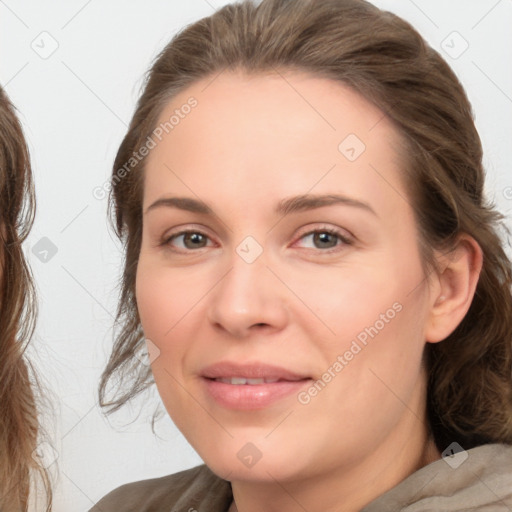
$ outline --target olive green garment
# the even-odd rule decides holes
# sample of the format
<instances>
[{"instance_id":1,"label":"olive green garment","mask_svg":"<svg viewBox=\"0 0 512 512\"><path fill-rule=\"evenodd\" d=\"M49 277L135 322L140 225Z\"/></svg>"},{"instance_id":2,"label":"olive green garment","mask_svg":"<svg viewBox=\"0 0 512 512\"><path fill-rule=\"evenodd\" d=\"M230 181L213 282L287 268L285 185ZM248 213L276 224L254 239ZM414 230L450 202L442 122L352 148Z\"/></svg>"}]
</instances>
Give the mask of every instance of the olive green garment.
<instances>
[{"instance_id":1,"label":"olive green garment","mask_svg":"<svg viewBox=\"0 0 512 512\"><path fill-rule=\"evenodd\" d=\"M411 475L395 487L368 504L361 512L466 512L470 511L489 512L512 512L512 446L491 443L431 463ZM168 476L127 484L115 490L100 500L90 512L227 512L233 498L230 483L213 474L207 466L203 465Z\"/></svg>"}]
</instances>

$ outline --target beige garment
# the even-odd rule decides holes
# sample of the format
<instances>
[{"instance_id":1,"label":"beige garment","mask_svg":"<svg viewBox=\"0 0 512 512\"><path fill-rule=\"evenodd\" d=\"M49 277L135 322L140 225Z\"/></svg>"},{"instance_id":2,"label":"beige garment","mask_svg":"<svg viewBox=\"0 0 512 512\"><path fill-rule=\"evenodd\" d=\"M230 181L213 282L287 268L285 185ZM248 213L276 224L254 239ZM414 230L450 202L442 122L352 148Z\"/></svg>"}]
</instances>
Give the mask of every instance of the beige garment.
<instances>
[{"instance_id":1,"label":"beige garment","mask_svg":"<svg viewBox=\"0 0 512 512\"><path fill-rule=\"evenodd\" d=\"M466 452L467 456L460 454L454 459L441 459L422 468L365 507L361 512L467 512L471 511L488 512L512 512L512 446L495 444L474 448ZM204 464L166 477L127 484L115 490L102 499L90 512L227 512L232 500L232 493L230 483L216 476Z\"/></svg>"}]
</instances>

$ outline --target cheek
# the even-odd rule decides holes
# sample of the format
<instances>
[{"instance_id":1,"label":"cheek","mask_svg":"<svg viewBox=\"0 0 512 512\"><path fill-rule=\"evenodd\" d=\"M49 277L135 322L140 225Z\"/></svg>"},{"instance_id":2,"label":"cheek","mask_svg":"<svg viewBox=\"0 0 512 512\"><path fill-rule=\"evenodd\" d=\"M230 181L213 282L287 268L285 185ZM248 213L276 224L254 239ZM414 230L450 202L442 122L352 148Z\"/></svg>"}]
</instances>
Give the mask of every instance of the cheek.
<instances>
[{"instance_id":1,"label":"cheek","mask_svg":"<svg viewBox=\"0 0 512 512\"><path fill-rule=\"evenodd\" d=\"M328 341L328 347L342 349L359 335L362 340L369 337L368 330L375 331L375 324L378 331L389 331L388 326L400 320L397 309L401 309L412 300L406 295L410 290L409 279L403 268L395 270L392 264L381 258L376 258L361 264L339 268L319 268L314 271L286 275L287 282L293 283L293 290L297 297L308 307L309 311L304 311L308 317L308 322L301 320L301 315L295 316L295 321L301 323L311 334L315 331ZM417 273L413 269L410 275Z\"/></svg>"},{"instance_id":2,"label":"cheek","mask_svg":"<svg viewBox=\"0 0 512 512\"><path fill-rule=\"evenodd\" d=\"M379 301L351 308L352 318L348 311L338 317L338 323L333 325L340 333L332 342L323 342L324 371L315 384L298 398L304 415L303 420L312 423L311 428L328 436L336 432L335 440L331 444L332 451L343 450L347 439L351 439L366 447L378 446L395 426L404 413L408 414L405 404L412 410L416 409L415 401L421 388L421 364L424 345L420 326L421 306L413 301L402 299L395 309L388 310L388 302L395 297L394 293L388 294L385 301L381 292ZM419 409L415 414L422 414Z\"/></svg>"},{"instance_id":3,"label":"cheek","mask_svg":"<svg viewBox=\"0 0 512 512\"><path fill-rule=\"evenodd\" d=\"M169 373L175 375L178 370L182 352L180 340L176 338L176 331L180 328L180 323L190 308L189 304L195 298L190 296L189 288L181 285L177 280L172 278L172 273L166 272L164 268L148 259L141 257L138 265L136 281L136 299L140 319L145 338L150 340L157 348L158 357L154 358L152 365L152 369L156 383L159 388L162 380L166 381L170 378Z\"/></svg>"},{"instance_id":4,"label":"cheek","mask_svg":"<svg viewBox=\"0 0 512 512\"><path fill-rule=\"evenodd\" d=\"M168 303L172 303L172 296L166 292L166 286L163 285L162 280L158 280L156 269L152 269L142 258L138 265L136 281L136 298L139 315L146 338L158 340L165 331L171 327L168 316L161 313L168 307Z\"/></svg>"},{"instance_id":5,"label":"cheek","mask_svg":"<svg viewBox=\"0 0 512 512\"><path fill-rule=\"evenodd\" d=\"M201 272L196 268L171 268L163 263L160 257L146 254L142 252L139 259L136 280L136 300L144 336L155 344L158 350L158 357L153 360L152 369L156 384L161 390L164 386L166 390L179 386L173 376L181 382L186 372L186 361L193 354L198 330L204 321L204 307L206 303L205 297L215 279L213 272ZM166 392L161 397L167 402L164 396Z\"/></svg>"},{"instance_id":6,"label":"cheek","mask_svg":"<svg viewBox=\"0 0 512 512\"><path fill-rule=\"evenodd\" d=\"M183 321L191 307L190 304L197 299L187 286L180 282L173 273L166 270L148 258L141 256L138 266L136 281L136 297L139 314L145 338L150 340L157 348L157 356L152 359L151 367L155 383L164 404L173 421L180 427L180 420L183 416L182 405L185 401L181 395L182 389L178 383L183 381L182 362L185 355L187 346L185 337L177 335L181 329Z\"/></svg>"},{"instance_id":7,"label":"cheek","mask_svg":"<svg viewBox=\"0 0 512 512\"><path fill-rule=\"evenodd\" d=\"M170 337L174 328L190 313L201 297L202 293L199 282L190 280L186 271L178 270L171 270L167 268L154 258L141 255L138 265L136 280L136 297L139 314L146 338L163 340ZM162 350L165 347L158 347Z\"/></svg>"},{"instance_id":8,"label":"cheek","mask_svg":"<svg viewBox=\"0 0 512 512\"><path fill-rule=\"evenodd\" d=\"M298 292L304 295L322 323L329 327L331 334L319 323L304 325L309 331L309 338L315 340L323 355L325 370L340 376L331 388L333 401L349 390L352 398L347 400L354 411L372 397L377 401L390 393L382 381L406 396L414 386L419 374L424 346L424 326L426 321L428 301L424 286L420 285L423 274L419 259L409 252L401 255L395 253L377 258L350 271L340 270L334 279L321 279L322 286L310 287L304 280ZM319 337L322 328L328 334ZM405 259L404 254L411 255ZM332 368L336 362L340 363Z\"/></svg>"},{"instance_id":9,"label":"cheek","mask_svg":"<svg viewBox=\"0 0 512 512\"><path fill-rule=\"evenodd\" d=\"M341 364L333 385L326 389L325 396L328 410L339 411L337 418L340 422L347 416L359 419L369 424L380 424L384 432L400 416L404 403L409 403L413 394L417 392L421 371L422 358L425 344L423 330L426 312L422 294L406 296L409 290L406 286L397 286L390 290L375 288L376 295L363 302L352 304L346 312L339 316L339 320L336 326L342 334L338 339L335 350L325 347L330 354L329 360L331 365L336 361Z\"/></svg>"}]
</instances>

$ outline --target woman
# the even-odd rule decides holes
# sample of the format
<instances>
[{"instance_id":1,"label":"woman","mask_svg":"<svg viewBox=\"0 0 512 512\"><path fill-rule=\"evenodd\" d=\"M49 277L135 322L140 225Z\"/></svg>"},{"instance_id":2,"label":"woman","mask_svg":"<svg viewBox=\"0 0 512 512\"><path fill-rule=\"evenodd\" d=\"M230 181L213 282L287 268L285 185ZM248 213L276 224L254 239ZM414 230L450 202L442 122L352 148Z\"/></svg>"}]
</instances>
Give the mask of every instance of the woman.
<instances>
[{"instance_id":1,"label":"woman","mask_svg":"<svg viewBox=\"0 0 512 512\"><path fill-rule=\"evenodd\" d=\"M171 476L123 486L100 501L94 511L186 510L244 512L261 511L506 510L512 508L512 409L511 266L496 232L502 218L483 198L482 150L466 95L453 72L408 23L361 0L264 0L258 7L249 1L228 6L180 32L154 62L127 134L117 154L112 179L112 203L117 231L127 248L118 318L122 326L100 386L102 404L114 410L151 384L151 373L135 356L146 342L155 382L169 415L206 464ZM113 399L106 398L106 387L113 377L122 383Z\"/></svg>"},{"instance_id":2,"label":"woman","mask_svg":"<svg viewBox=\"0 0 512 512\"><path fill-rule=\"evenodd\" d=\"M11 512L29 511L29 503L36 503L30 497L30 490L36 481L42 482L46 495L46 511L51 510L51 495L47 473L36 455L39 428L34 393L33 373L25 357L24 352L33 332L36 309L31 274L23 253L22 244L28 235L33 222L35 207L35 201L29 155L21 127L13 107L4 91L0 87L0 234L1 238L0 259L0 279L1 283L0 300L0 338L2 361L0 368L0 510Z\"/></svg>"}]
</instances>

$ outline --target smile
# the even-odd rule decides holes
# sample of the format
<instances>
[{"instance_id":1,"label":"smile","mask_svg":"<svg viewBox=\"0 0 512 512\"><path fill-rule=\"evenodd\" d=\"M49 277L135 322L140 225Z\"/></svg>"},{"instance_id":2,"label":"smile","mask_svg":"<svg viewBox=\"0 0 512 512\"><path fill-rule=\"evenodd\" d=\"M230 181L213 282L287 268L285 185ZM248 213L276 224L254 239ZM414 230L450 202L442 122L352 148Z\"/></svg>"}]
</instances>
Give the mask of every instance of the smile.
<instances>
[{"instance_id":1,"label":"smile","mask_svg":"<svg viewBox=\"0 0 512 512\"><path fill-rule=\"evenodd\" d=\"M254 385L269 384L274 383L279 381L281 379L273 378L254 378L232 377L226 378L219 378L213 379L217 382L221 382L226 384L237 385Z\"/></svg>"}]
</instances>

